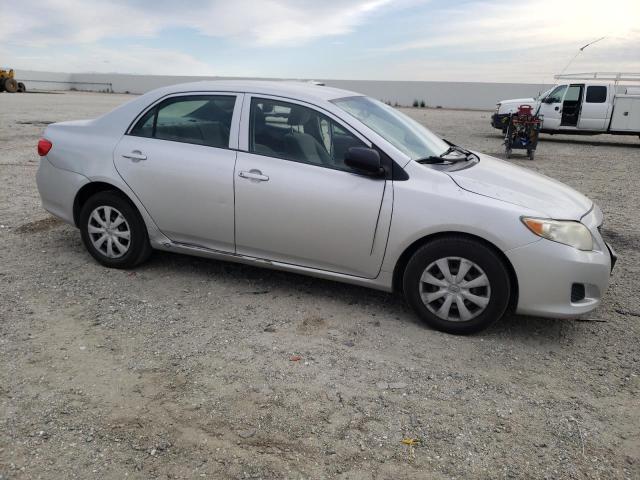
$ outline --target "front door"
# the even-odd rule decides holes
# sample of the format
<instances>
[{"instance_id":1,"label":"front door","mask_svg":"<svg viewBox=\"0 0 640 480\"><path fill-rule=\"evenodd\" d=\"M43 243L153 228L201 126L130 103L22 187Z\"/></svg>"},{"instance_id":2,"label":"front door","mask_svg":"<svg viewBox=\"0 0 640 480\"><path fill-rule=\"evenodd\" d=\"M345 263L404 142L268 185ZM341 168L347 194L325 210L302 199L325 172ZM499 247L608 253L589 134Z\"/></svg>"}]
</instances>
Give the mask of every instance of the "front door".
<instances>
[{"instance_id":1,"label":"front door","mask_svg":"<svg viewBox=\"0 0 640 480\"><path fill-rule=\"evenodd\" d=\"M114 152L114 160L117 171L137 196L160 230L173 241L228 252L234 252L234 206L233 175L237 152L230 149L231 128L234 121L234 113L237 96L227 94L209 95L180 95L168 98L149 110L120 141Z\"/></svg>"},{"instance_id":2,"label":"front door","mask_svg":"<svg viewBox=\"0 0 640 480\"><path fill-rule=\"evenodd\" d=\"M559 128L561 120L562 110L562 104L565 93L566 93L567 85L559 85L550 92L545 98L541 99L539 114L543 117L543 121L542 128L545 130L555 130Z\"/></svg>"},{"instance_id":3,"label":"front door","mask_svg":"<svg viewBox=\"0 0 640 480\"><path fill-rule=\"evenodd\" d=\"M360 138L332 118L302 104L265 98L253 98L250 103L250 114L248 120L248 152L238 152L235 176L237 253L269 260L369 278L377 276L383 259L390 219L390 208L381 208L391 203L391 185L383 178L373 178L357 174L344 164L344 153L352 146L367 146Z\"/></svg>"},{"instance_id":4,"label":"front door","mask_svg":"<svg viewBox=\"0 0 640 480\"><path fill-rule=\"evenodd\" d=\"M582 96L584 85L578 84L571 84L568 88L564 97L562 108L561 127L566 127L572 129L577 127L581 112L582 102Z\"/></svg>"}]
</instances>

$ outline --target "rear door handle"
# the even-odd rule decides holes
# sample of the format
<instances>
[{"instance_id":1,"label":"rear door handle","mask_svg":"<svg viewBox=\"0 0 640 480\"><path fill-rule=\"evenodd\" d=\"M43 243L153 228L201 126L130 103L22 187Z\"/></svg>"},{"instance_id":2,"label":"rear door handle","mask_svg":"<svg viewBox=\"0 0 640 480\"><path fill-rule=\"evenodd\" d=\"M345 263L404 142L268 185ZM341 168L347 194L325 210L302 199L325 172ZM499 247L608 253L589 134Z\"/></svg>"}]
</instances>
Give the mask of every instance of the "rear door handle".
<instances>
[{"instance_id":1,"label":"rear door handle","mask_svg":"<svg viewBox=\"0 0 640 480\"><path fill-rule=\"evenodd\" d=\"M142 152L138 150L135 150L130 153L125 155L125 154L122 155L123 157L131 160L135 162L148 159L146 155L142 154Z\"/></svg>"},{"instance_id":2,"label":"rear door handle","mask_svg":"<svg viewBox=\"0 0 640 480\"><path fill-rule=\"evenodd\" d=\"M240 177L248 179L262 182L263 181L268 181L269 179L268 175L263 175L261 171L259 170L253 169L249 171L240 171L239 174Z\"/></svg>"}]
</instances>

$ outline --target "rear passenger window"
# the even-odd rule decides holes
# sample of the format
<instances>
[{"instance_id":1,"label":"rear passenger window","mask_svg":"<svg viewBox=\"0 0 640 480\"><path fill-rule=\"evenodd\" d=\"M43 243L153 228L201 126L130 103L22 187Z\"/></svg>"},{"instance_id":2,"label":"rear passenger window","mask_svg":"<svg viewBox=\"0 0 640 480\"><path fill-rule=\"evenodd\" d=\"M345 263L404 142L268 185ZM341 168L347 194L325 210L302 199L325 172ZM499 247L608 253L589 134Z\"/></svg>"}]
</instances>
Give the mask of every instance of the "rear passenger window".
<instances>
[{"instance_id":1,"label":"rear passenger window","mask_svg":"<svg viewBox=\"0 0 640 480\"><path fill-rule=\"evenodd\" d=\"M588 103L603 103L606 101L607 93L607 86L587 86L586 101Z\"/></svg>"},{"instance_id":2,"label":"rear passenger window","mask_svg":"<svg viewBox=\"0 0 640 480\"><path fill-rule=\"evenodd\" d=\"M343 170L352 170L344 162L345 154L351 146L366 146L363 142L340 126L330 118L313 109L291 103L255 98L251 102L250 125L250 151L257 154L276 157L299 162Z\"/></svg>"},{"instance_id":3,"label":"rear passenger window","mask_svg":"<svg viewBox=\"0 0 640 480\"><path fill-rule=\"evenodd\" d=\"M149 137L167 140L223 148L228 148L232 116L235 103L235 96L182 96L166 100L143 116L130 132L131 135Z\"/></svg>"},{"instance_id":4,"label":"rear passenger window","mask_svg":"<svg viewBox=\"0 0 640 480\"><path fill-rule=\"evenodd\" d=\"M131 131L131 135L139 136L144 137L153 137L153 126L155 121L155 117L156 109L151 109L140 119Z\"/></svg>"}]
</instances>

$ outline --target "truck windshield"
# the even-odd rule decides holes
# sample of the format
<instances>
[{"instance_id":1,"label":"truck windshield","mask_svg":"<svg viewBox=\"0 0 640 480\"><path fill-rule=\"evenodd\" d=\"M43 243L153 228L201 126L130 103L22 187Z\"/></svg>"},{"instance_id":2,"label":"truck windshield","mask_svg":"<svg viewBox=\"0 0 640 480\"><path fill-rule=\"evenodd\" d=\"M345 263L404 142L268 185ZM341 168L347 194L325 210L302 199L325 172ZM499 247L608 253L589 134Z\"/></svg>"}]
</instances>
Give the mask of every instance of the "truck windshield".
<instances>
[{"instance_id":1,"label":"truck windshield","mask_svg":"<svg viewBox=\"0 0 640 480\"><path fill-rule=\"evenodd\" d=\"M555 87L552 91L552 92L547 95L546 99L548 103L558 103L562 102L567 85L562 85Z\"/></svg>"},{"instance_id":2,"label":"truck windshield","mask_svg":"<svg viewBox=\"0 0 640 480\"><path fill-rule=\"evenodd\" d=\"M434 156L439 156L448 151L450 145L445 142L423 126L397 110L377 100L362 96L357 96L337 99L332 101L337 106L363 123L413 160Z\"/></svg>"},{"instance_id":3,"label":"truck windshield","mask_svg":"<svg viewBox=\"0 0 640 480\"><path fill-rule=\"evenodd\" d=\"M544 100L547 96L547 95L554 89L552 88L548 90L544 92L543 92L536 97L535 96L535 100Z\"/></svg>"}]
</instances>

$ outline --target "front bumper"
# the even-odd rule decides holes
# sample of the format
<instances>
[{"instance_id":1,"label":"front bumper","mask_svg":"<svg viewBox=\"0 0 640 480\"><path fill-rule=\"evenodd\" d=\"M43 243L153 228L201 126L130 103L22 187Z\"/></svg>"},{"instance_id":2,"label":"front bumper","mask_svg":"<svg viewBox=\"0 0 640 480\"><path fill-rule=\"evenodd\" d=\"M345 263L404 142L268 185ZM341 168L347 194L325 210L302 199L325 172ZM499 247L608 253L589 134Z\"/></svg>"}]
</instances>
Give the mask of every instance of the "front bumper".
<instances>
[{"instance_id":1,"label":"front bumper","mask_svg":"<svg viewBox=\"0 0 640 480\"><path fill-rule=\"evenodd\" d=\"M594 251L581 251L569 246L544 239L504 252L514 268L518 281L519 295L516 313L549 317L564 318L571 317L590 312L598 306L608 287L612 270L617 258L614 249L602 239L598 227L602 222L602 213L595 205L581 220L591 231L594 242ZM578 298L572 296L572 289L577 286L577 291L584 293Z\"/></svg>"},{"instance_id":2,"label":"front bumper","mask_svg":"<svg viewBox=\"0 0 640 480\"><path fill-rule=\"evenodd\" d=\"M605 244L609 252L611 259L611 272L613 272L613 270L618 259L618 255L617 254L613 248L610 243L605 242Z\"/></svg>"}]
</instances>

